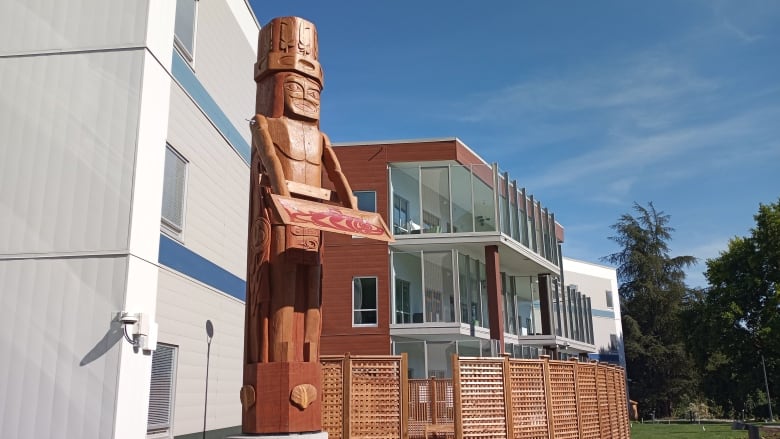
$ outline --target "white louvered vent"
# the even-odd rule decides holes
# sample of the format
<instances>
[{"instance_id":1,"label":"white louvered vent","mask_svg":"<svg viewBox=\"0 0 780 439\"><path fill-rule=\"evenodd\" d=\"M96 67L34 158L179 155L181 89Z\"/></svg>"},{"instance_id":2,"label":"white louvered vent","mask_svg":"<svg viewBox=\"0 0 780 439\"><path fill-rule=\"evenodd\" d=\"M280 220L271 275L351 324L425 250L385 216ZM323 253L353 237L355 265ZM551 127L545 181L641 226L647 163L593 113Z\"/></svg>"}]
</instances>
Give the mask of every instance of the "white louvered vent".
<instances>
[{"instance_id":1,"label":"white louvered vent","mask_svg":"<svg viewBox=\"0 0 780 439\"><path fill-rule=\"evenodd\" d=\"M172 415L177 347L169 345L157 344L157 350L153 352L152 365L147 431L157 431L170 429L172 422Z\"/></svg>"}]
</instances>

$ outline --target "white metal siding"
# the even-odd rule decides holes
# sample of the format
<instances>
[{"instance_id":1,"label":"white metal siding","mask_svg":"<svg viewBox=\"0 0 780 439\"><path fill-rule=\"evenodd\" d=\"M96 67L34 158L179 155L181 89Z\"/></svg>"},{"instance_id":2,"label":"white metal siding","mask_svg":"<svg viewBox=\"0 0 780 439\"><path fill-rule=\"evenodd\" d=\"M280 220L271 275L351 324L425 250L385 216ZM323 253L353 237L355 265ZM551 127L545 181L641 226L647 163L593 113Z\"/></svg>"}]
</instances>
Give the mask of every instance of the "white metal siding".
<instances>
[{"instance_id":1,"label":"white metal siding","mask_svg":"<svg viewBox=\"0 0 780 439\"><path fill-rule=\"evenodd\" d=\"M238 392L242 384L244 303L166 269L160 269L158 294L157 319L159 326L159 342L178 345L177 377L174 416L174 436L201 431L203 427L206 357L207 350L206 321L211 320L214 327L214 336L211 343L207 430L236 426L241 424L241 409Z\"/></svg>"},{"instance_id":2,"label":"white metal siding","mask_svg":"<svg viewBox=\"0 0 780 439\"><path fill-rule=\"evenodd\" d=\"M121 46L140 46L145 42L147 1L134 0L129 1L83 0L55 1L49 0L3 0L0 16L0 54L10 54L23 52L62 51L90 49ZM52 70L48 72L52 79L60 72L56 70Z\"/></svg>"},{"instance_id":3,"label":"white metal siding","mask_svg":"<svg viewBox=\"0 0 780 439\"><path fill-rule=\"evenodd\" d=\"M249 191L249 168L241 158L225 141L181 89L178 85L174 84L171 90L171 100L168 142L188 160L185 221L185 227L182 238L187 248L241 278L245 278L248 203Z\"/></svg>"},{"instance_id":4,"label":"white metal siding","mask_svg":"<svg viewBox=\"0 0 780 439\"><path fill-rule=\"evenodd\" d=\"M0 152L0 254L113 251L127 248L131 197L137 131L143 50L113 52L77 53L0 59Z\"/></svg>"},{"instance_id":5,"label":"white metal siding","mask_svg":"<svg viewBox=\"0 0 780 439\"><path fill-rule=\"evenodd\" d=\"M237 20L227 3L223 1L198 2L198 21L194 65L194 69L200 81L246 141L251 142L250 132L246 120L254 114L255 100L255 85L253 74L256 52L246 35L238 25ZM256 30L252 38L256 45L258 34Z\"/></svg>"},{"instance_id":6,"label":"white metal siding","mask_svg":"<svg viewBox=\"0 0 780 439\"><path fill-rule=\"evenodd\" d=\"M110 438L112 434L120 343L124 343L119 325L111 324L112 313L121 308L127 261L126 257L0 260L0 309L4 312L0 324L0 438Z\"/></svg>"}]
</instances>

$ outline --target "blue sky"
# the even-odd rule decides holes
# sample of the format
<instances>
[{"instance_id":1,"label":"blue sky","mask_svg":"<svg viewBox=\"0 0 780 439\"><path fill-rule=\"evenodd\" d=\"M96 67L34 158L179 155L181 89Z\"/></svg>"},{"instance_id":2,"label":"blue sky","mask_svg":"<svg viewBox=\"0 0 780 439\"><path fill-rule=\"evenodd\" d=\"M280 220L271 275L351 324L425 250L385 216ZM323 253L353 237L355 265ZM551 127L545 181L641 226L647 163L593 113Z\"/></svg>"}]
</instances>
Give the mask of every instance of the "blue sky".
<instances>
[{"instance_id":1,"label":"blue sky","mask_svg":"<svg viewBox=\"0 0 780 439\"><path fill-rule=\"evenodd\" d=\"M523 1L250 1L261 26L277 15L298 15L316 23L320 40L320 58L325 71L321 126L334 142L445 137L458 137L489 162L495 162L554 212L567 231L563 255L594 262L618 249L609 239L612 224L636 202L653 204L670 215L673 228L672 255L693 255L703 262L687 273L690 286L706 286L703 261L726 249L729 238L748 234L760 202L776 202L780 196L780 1L529 2Z\"/></svg>"}]
</instances>

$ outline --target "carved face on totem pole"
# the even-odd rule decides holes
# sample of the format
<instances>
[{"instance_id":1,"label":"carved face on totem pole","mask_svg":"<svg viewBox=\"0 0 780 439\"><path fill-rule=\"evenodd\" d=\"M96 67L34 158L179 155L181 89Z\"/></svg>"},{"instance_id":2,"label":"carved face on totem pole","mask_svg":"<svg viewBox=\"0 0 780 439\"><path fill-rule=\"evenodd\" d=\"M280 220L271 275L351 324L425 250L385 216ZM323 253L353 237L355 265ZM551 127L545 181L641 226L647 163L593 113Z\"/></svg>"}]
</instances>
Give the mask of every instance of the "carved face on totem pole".
<instances>
[{"instance_id":1,"label":"carved face on totem pole","mask_svg":"<svg viewBox=\"0 0 780 439\"><path fill-rule=\"evenodd\" d=\"M283 84L285 112L291 117L298 116L305 119L312 120L319 120L320 110L320 95L322 87L319 83L299 74L293 73L283 74Z\"/></svg>"},{"instance_id":2,"label":"carved face on totem pole","mask_svg":"<svg viewBox=\"0 0 780 439\"><path fill-rule=\"evenodd\" d=\"M255 80L258 84L257 112L268 117L285 117L315 122L319 122L320 96L323 85L323 72L318 60L317 37L314 25L306 20L296 17L280 17L273 20L261 30L259 41L259 55L255 70Z\"/></svg>"}]
</instances>

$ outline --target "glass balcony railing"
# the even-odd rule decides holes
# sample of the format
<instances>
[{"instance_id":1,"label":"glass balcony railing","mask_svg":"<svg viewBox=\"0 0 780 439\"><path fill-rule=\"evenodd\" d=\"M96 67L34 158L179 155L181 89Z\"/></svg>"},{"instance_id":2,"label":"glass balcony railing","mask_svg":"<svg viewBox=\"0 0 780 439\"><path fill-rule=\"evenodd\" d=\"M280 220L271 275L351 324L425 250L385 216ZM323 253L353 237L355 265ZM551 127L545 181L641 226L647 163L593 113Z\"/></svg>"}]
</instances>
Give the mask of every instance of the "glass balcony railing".
<instances>
[{"instance_id":1,"label":"glass balcony railing","mask_svg":"<svg viewBox=\"0 0 780 439\"><path fill-rule=\"evenodd\" d=\"M518 188L516 181L510 181L509 174L501 171L495 166L481 165L460 165L431 163L426 165L394 164L390 166L391 206L391 227L395 236L426 234L500 232L545 258L555 265L559 264L558 243L556 239L554 216L522 188Z\"/></svg>"}]
</instances>

